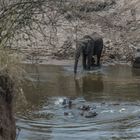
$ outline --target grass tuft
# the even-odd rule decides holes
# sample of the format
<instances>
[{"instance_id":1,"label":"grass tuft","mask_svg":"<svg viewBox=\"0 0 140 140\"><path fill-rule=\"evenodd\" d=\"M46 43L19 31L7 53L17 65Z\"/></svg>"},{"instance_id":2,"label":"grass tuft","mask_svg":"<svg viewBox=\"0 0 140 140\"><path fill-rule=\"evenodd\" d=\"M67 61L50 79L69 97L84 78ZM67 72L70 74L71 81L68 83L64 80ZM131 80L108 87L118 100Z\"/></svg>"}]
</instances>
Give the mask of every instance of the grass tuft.
<instances>
[{"instance_id":1,"label":"grass tuft","mask_svg":"<svg viewBox=\"0 0 140 140\"><path fill-rule=\"evenodd\" d=\"M21 57L16 53L9 51L11 50L1 49L0 52L0 76L3 75L8 75L8 76L12 81L14 83L14 87L17 88L21 86L18 86L22 84L21 83L23 80L24 79L23 76L25 72L20 63L21 61Z\"/></svg>"}]
</instances>

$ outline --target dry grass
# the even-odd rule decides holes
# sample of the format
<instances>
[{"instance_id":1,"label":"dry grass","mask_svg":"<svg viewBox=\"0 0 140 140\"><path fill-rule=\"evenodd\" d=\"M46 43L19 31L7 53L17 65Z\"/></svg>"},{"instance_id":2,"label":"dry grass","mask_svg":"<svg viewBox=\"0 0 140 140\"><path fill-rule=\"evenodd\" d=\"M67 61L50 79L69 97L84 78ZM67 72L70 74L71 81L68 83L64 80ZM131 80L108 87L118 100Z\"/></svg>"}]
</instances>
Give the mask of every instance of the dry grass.
<instances>
[{"instance_id":1,"label":"dry grass","mask_svg":"<svg viewBox=\"0 0 140 140\"><path fill-rule=\"evenodd\" d=\"M9 77L13 82L16 88L21 86L19 86L23 80L23 75L25 72L20 63L21 61L21 57L16 53L14 53L9 50L1 49L0 52L0 75L8 75Z\"/></svg>"}]
</instances>

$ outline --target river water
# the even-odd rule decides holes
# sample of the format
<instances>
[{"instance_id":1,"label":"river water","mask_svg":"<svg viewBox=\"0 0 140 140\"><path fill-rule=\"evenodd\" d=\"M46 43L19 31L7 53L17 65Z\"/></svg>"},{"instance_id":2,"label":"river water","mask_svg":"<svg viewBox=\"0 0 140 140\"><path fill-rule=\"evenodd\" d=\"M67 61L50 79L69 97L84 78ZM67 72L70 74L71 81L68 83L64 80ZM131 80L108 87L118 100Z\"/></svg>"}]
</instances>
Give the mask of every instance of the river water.
<instances>
[{"instance_id":1,"label":"river water","mask_svg":"<svg viewBox=\"0 0 140 140\"><path fill-rule=\"evenodd\" d=\"M66 66L58 66L46 65L48 66L41 65L38 67L31 65L26 65L26 69L28 73L27 78L27 82L23 85L24 95L20 96L20 99L17 99L16 108L16 120L17 128L20 128L20 131L17 131L19 140L125 140L135 140L140 139L140 70L133 69L129 66L120 65L108 66L103 66L94 70L89 72L85 72L79 71L75 81L73 74L73 66L70 65ZM98 115L94 117L87 118L83 115L81 115L81 111L79 107L85 105L89 105ZM70 108L63 106L62 103L64 99L70 99L72 102L72 107ZM66 111L68 115L64 115Z\"/></svg>"}]
</instances>

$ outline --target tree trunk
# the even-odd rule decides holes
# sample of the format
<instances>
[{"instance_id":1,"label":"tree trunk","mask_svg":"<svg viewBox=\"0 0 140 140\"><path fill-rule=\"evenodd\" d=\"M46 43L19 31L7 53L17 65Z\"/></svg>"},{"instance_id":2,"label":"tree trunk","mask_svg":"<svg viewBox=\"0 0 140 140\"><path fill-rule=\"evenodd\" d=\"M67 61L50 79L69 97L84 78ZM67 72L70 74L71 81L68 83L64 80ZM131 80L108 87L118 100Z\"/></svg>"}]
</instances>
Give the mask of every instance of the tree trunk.
<instances>
[{"instance_id":1,"label":"tree trunk","mask_svg":"<svg viewBox=\"0 0 140 140\"><path fill-rule=\"evenodd\" d=\"M14 87L13 82L7 74L1 74L0 72L0 140L15 140L16 136L16 132L15 121L13 115L12 107L13 91L14 91L13 89Z\"/></svg>"}]
</instances>

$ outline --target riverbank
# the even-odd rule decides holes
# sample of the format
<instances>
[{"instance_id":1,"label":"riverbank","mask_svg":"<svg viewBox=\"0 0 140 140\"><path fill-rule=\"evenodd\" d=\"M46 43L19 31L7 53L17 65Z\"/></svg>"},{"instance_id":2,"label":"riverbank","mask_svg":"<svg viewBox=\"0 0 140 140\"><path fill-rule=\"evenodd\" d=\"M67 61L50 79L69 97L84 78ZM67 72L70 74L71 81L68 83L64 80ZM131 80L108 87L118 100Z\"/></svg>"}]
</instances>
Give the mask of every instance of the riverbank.
<instances>
[{"instance_id":1,"label":"riverbank","mask_svg":"<svg viewBox=\"0 0 140 140\"><path fill-rule=\"evenodd\" d=\"M42 58L41 60L41 58L37 61L24 60L20 63L25 64L30 64L45 65L50 65L65 66L74 66L74 59L63 59L59 60L61 59L56 59L48 58L44 59ZM105 65L103 66L110 65L127 65L132 66L132 63L131 62L121 61L117 61L109 60L111 61L108 61L104 62L106 61L101 62L101 65ZM79 61L79 65L78 63L79 66L82 65L81 58Z\"/></svg>"},{"instance_id":2,"label":"riverbank","mask_svg":"<svg viewBox=\"0 0 140 140\"><path fill-rule=\"evenodd\" d=\"M139 11L140 4L139 0L106 0L107 1L102 0L96 1L98 0L91 0L87 1L83 0L79 3L77 3L77 6L73 9L71 0L64 4L71 9L57 9L61 13L57 20L58 20L59 26L56 26L56 32L50 31L51 27L47 26L43 27L43 31L44 37L39 33L35 33L34 36L35 39L30 40L28 34L22 33L17 37L18 43L13 44L14 47L24 55L24 61L31 62L44 63L50 63L50 58L54 64L53 59L62 60L69 60L74 59L74 55L76 47L76 41L85 35L89 35L93 32L97 32L99 34L103 37L105 47L103 51L102 60L103 63L114 62L123 62L127 63L132 61L133 55L138 48L140 48L140 9ZM65 13L61 11L66 10Z\"/></svg>"}]
</instances>

